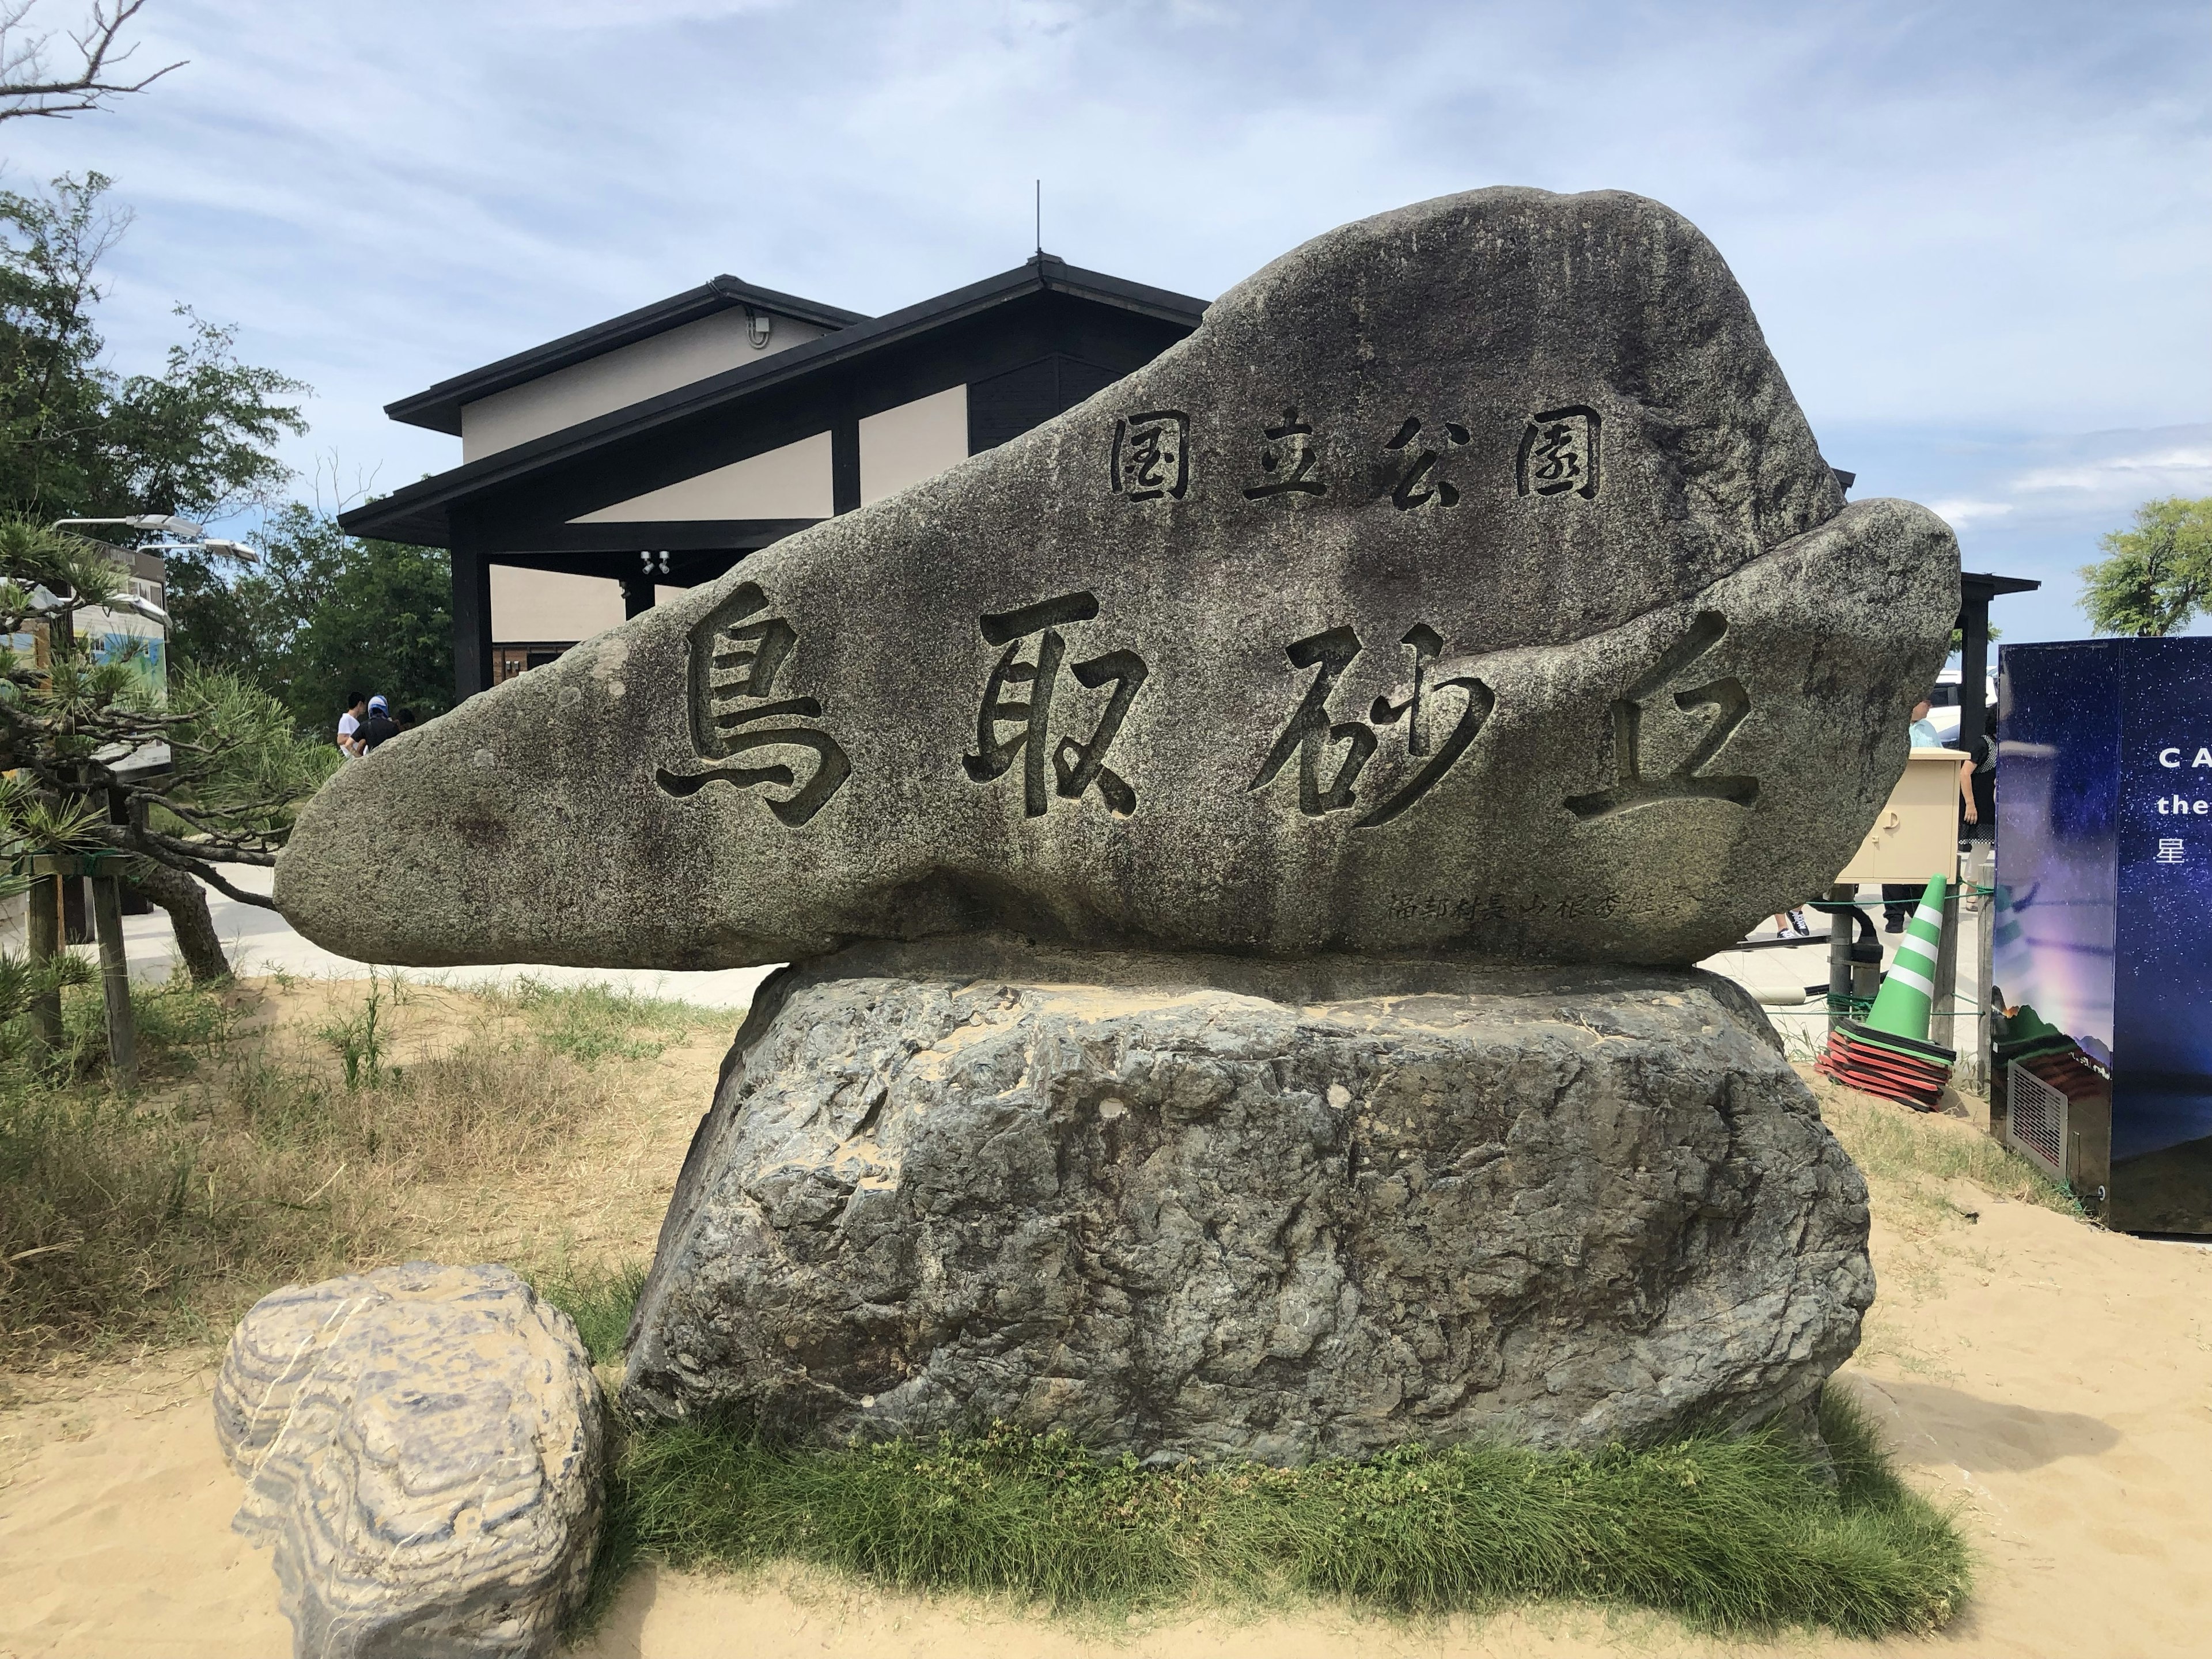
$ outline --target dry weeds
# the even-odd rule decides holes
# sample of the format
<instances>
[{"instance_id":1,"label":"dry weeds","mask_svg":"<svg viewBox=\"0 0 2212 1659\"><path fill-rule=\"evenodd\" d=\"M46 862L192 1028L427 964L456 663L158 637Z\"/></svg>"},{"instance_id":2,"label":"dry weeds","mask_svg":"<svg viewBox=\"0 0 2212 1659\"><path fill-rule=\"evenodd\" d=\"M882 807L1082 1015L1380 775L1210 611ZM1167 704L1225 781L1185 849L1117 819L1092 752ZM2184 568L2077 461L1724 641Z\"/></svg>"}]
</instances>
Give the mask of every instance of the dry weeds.
<instances>
[{"instance_id":1,"label":"dry weeds","mask_svg":"<svg viewBox=\"0 0 2212 1659\"><path fill-rule=\"evenodd\" d=\"M255 982L216 994L179 988L146 994L147 1081L136 1098L115 1095L95 1073L51 1085L21 1073L0 1085L0 1358L12 1362L218 1335L244 1306L274 1285L422 1255L503 1260L526 1269L570 1272L647 1255L686 1138L708 1099L733 1015L588 991L479 994L383 981Z\"/></svg>"}]
</instances>

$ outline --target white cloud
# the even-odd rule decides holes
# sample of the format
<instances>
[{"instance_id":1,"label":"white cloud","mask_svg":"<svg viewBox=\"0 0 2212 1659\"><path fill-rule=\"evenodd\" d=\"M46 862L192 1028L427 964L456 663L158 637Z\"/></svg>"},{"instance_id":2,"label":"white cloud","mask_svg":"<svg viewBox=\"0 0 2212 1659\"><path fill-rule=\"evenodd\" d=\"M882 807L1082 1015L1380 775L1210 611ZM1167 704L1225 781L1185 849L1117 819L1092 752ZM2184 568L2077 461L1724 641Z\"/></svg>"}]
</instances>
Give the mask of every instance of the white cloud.
<instances>
[{"instance_id":1,"label":"white cloud","mask_svg":"<svg viewBox=\"0 0 2212 1659\"><path fill-rule=\"evenodd\" d=\"M456 459L452 441L386 422L380 404L442 378L726 271L871 312L907 304L1018 263L1029 252L1030 179L1044 177L1047 246L1082 264L1199 295L1213 295L1304 238L1348 219L1447 191L1500 182L1640 190L1687 212L1731 260L1817 429L1853 421L1937 429L2159 428L2212 417L2202 367L2212 358L2212 88L2196 0L2143 0L2122 9L2022 0L1559 9L1424 0L1379 9L1285 0L1265 7L1176 0L855 0L832 7L726 0L544 0L495 8L424 0L323 7L265 0L168 0L148 11L147 58L191 64L112 113L6 132L11 183L97 166L140 216L116 258L107 328L121 367L150 366L173 332L173 299L242 325L245 352L318 387L301 462L331 447L393 484ZM2028 481L2087 471L2111 479L2112 498L2164 493L2174 469L2127 468L2072 440L2007 443L2002 475L1962 462L1927 489L1992 524L2105 496L2106 485Z\"/></svg>"},{"instance_id":2,"label":"white cloud","mask_svg":"<svg viewBox=\"0 0 2212 1659\"><path fill-rule=\"evenodd\" d=\"M1955 529L1975 521L2001 517L2011 514L2014 509L2011 503L1969 500L1947 500L1932 502L1929 508Z\"/></svg>"},{"instance_id":3,"label":"white cloud","mask_svg":"<svg viewBox=\"0 0 2212 1659\"><path fill-rule=\"evenodd\" d=\"M2126 495L2140 497L2162 494L2212 492L2212 449L2172 449L2151 453L2110 457L2087 463L2037 469L2014 480L2014 488L2021 491L2084 491L2103 495Z\"/></svg>"}]
</instances>

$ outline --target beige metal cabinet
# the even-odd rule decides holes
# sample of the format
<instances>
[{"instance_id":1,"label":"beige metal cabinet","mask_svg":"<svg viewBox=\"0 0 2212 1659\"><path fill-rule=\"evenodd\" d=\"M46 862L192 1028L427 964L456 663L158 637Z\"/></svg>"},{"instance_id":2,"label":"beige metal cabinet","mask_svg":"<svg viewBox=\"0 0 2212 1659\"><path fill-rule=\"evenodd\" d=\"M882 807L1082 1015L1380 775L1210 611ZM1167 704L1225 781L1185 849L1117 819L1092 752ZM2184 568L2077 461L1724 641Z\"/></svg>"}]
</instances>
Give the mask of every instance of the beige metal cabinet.
<instances>
[{"instance_id":1,"label":"beige metal cabinet","mask_svg":"<svg viewBox=\"0 0 2212 1659\"><path fill-rule=\"evenodd\" d=\"M1906 768L1856 854L1837 878L1838 883L1876 882L1922 884L1936 874L1955 877L1960 807L1958 770L1966 757L1955 750L1915 748L1911 753Z\"/></svg>"}]
</instances>

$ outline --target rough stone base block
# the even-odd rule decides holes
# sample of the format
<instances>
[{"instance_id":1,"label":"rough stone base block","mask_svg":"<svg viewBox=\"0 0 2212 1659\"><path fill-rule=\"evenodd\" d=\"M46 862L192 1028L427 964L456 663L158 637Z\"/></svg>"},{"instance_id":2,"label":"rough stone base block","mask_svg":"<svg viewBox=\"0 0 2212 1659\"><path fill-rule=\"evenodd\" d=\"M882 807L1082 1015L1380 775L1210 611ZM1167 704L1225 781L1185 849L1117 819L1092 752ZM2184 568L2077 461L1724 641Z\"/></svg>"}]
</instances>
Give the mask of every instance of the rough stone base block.
<instances>
[{"instance_id":1,"label":"rough stone base block","mask_svg":"<svg viewBox=\"0 0 2212 1659\"><path fill-rule=\"evenodd\" d=\"M962 1428L996 1418L1156 1460L1239 1455L1285 1464L1418 1439L1591 1446L1704 1423L1744 1426L1802 1405L1853 1349L1872 1293L1865 1188L1756 1006L1731 984L1695 971L1493 969L1443 961L1336 958L1287 963L1046 951L976 940L858 948L765 985L690 1153L633 1329L625 1399L666 1416L729 1404L829 1443Z\"/></svg>"},{"instance_id":2,"label":"rough stone base block","mask_svg":"<svg viewBox=\"0 0 2212 1659\"><path fill-rule=\"evenodd\" d=\"M320 1659L520 1659L552 1651L562 1620L584 1591L603 1507L603 1398L572 1323L506 1267L411 1264L276 1291L258 1304L234 1334L214 1397L217 1432L230 1464L251 1483L234 1527L258 1543L273 1543L283 1607L295 1628L295 1653Z\"/></svg>"}]
</instances>

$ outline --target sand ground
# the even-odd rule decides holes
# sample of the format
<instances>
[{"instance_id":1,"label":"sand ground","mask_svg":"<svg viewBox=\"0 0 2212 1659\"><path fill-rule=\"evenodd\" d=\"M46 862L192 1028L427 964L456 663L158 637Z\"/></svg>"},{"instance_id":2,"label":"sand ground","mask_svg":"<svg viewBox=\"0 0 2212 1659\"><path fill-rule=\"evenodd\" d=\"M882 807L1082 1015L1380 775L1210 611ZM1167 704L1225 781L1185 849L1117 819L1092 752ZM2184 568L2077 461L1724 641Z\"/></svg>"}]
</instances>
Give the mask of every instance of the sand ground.
<instances>
[{"instance_id":1,"label":"sand ground","mask_svg":"<svg viewBox=\"0 0 2212 1659\"><path fill-rule=\"evenodd\" d=\"M2212 1248L2122 1237L1959 1179L1931 1188L1870 1164L1881 1297L1845 1381L1875 1408L1911 1477L1958 1510L1980 1556L1978 1593L1942 1635L1869 1644L1799 1635L1757 1644L1712 1644L1661 1618L1551 1607L1421 1626L1353 1619L1331 1608L1291 1608L1263 1620L1195 1613L1100 1631L970 1602L904 1599L800 1570L733 1579L641 1572L580 1659L706 1659L813 1655L1133 1656L1148 1658L1395 1656L1781 1655L1834 1650L2089 1659L2212 1655ZM249 1548L228 1528L242 1490L216 1451L208 1404L217 1355L172 1352L0 1376L0 1659L46 1655L276 1657L291 1650L266 1553ZM702 1032L647 1067L622 1119L592 1130L519 1190L445 1196L423 1206L424 1250L473 1259L518 1259L553 1237L591 1256L644 1256L726 1033ZM1976 1135L1969 1123L1939 1121L1935 1133Z\"/></svg>"}]
</instances>

